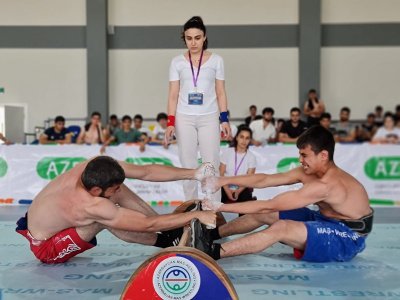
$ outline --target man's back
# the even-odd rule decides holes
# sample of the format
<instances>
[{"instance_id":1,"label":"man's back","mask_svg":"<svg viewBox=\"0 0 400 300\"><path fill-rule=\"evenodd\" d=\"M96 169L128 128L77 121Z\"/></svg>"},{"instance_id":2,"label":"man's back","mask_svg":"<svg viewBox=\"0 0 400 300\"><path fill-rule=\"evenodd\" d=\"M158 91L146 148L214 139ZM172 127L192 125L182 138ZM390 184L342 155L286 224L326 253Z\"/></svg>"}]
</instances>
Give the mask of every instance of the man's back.
<instances>
[{"instance_id":1,"label":"man's back","mask_svg":"<svg viewBox=\"0 0 400 300\"><path fill-rule=\"evenodd\" d=\"M84 224L78 224L80 220L87 224L84 207L86 201L93 197L79 185L79 179L86 165L86 162L75 167L71 170L61 175L48 184L35 198L28 211L28 228L33 236L39 240L45 239L50 237L54 234L66 228Z\"/></svg>"}]
</instances>

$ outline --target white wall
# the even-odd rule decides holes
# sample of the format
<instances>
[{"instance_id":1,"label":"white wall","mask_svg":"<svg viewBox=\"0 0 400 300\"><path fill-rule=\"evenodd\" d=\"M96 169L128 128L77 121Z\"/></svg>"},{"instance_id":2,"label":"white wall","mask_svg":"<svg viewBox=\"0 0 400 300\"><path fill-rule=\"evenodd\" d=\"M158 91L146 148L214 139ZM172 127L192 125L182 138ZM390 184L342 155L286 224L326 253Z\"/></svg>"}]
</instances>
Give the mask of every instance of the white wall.
<instances>
[{"instance_id":1,"label":"white wall","mask_svg":"<svg viewBox=\"0 0 400 300\"><path fill-rule=\"evenodd\" d=\"M5 25L13 25L17 26L32 25L38 26L53 25L86 25L86 0L0 0L0 26Z\"/></svg>"},{"instance_id":2,"label":"white wall","mask_svg":"<svg viewBox=\"0 0 400 300\"><path fill-rule=\"evenodd\" d=\"M86 50L72 50L28 49L23 50L19 49L0 49L0 86L5 87L5 93L0 95L0 103L20 103L27 104L28 110L28 126L30 133L36 125L42 126L45 119L61 114L67 117L85 117L87 113L86 94Z\"/></svg>"},{"instance_id":3,"label":"white wall","mask_svg":"<svg viewBox=\"0 0 400 300\"><path fill-rule=\"evenodd\" d=\"M275 108L277 116L288 116L290 108L298 104L298 48L271 48L269 49L220 49L210 50L219 54L224 58L226 79L226 87L230 112L233 117L247 116L248 107L251 103L257 105L260 111L266 106L271 106ZM178 54L183 53L182 49L174 50L110 50L110 111L119 115L141 113L145 117L155 117L158 112L167 110L168 72L171 59Z\"/></svg>"},{"instance_id":4,"label":"white wall","mask_svg":"<svg viewBox=\"0 0 400 300\"><path fill-rule=\"evenodd\" d=\"M339 111L342 106L349 106L352 110L352 118L359 119L364 119L369 112L373 112L375 106L379 104L383 106L385 110L394 110L396 104L400 104L400 47L330 47L328 48L323 48L321 54L321 87L322 93L321 98L324 99L327 105L327 110L332 113L333 118L338 118Z\"/></svg>"},{"instance_id":5,"label":"white wall","mask_svg":"<svg viewBox=\"0 0 400 300\"><path fill-rule=\"evenodd\" d=\"M5 94L0 94L0 103L26 103L28 107L28 118L30 131L36 125L42 125L44 119L60 114L70 117L83 117L87 116L86 65L86 51L82 49L0 49L0 87L5 87ZM341 106L348 105L353 108L353 118L363 118L377 102L390 109L400 102L398 83L400 64L400 47L322 48L321 83L322 95L335 118ZM245 117L249 104L255 104L261 109L266 106L275 107L277 117L287 116L290 108L298 103L298 48L242 49L214 49L210 48L225 59L227 92L232 117ZM298 24L298 0L206 0L202 1L176 0L109 0L109 21L111 25L181 25L192 15L202 15L207 25L234 24ZM110 112L120 114L141 112L145 117L155 117L157 112L166 110L168 82L168 69L171 58L180 53L183 49L163 50L111 50L109 59L110 73ZM31 26L46 25L61 25L84 26L86 22L85 0L0 0L0 26L19 25ZM322 0L322 23L343 23L400 22L400 0Z\"/></svg>"},{"instance_id":6,"label":"white wall","mask_svg":"<svg viewBox=\"0 0 400 300\"><path fill-rule=\"evenodd\" d=\"M321 5L321 21L323 24L334 23L381 23L400 22L400 0L322 0Z\"/></svg>"},{"instance_id":7,"label":"white wall","mask_svg":"<svg viewBox=\"0 0 400 300\"><path fill-rule=\"evenodd\" d=\"M113 0L109 2L109 23L113 25L125 26L142 25L183 25L191 16L196 15L202 16L206 24L298 24L298 0L203 0L199 1L189 0L148 0L144 1L120 0Z\"/></svg>"}]
</instances>

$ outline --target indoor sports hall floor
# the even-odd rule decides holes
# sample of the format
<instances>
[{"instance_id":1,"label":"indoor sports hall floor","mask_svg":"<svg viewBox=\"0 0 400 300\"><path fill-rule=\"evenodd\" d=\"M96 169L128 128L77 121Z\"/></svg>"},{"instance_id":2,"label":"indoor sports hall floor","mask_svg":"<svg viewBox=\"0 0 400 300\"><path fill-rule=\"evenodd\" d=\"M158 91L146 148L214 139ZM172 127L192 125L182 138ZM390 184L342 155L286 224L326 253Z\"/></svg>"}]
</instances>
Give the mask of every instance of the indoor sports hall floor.
<instances>
[{"instance_id":1,"label":"indoor sports hall floor","mask_svg":"<svg viewBox=\"0 0 400 300\"><path fill-rule=\"evenodd\" d=\"M352 261L347 263L305 263L294 259L289 248L283 245L277 245L270 249L259 254L225 259L219 261L220 265L228 275L236 289L240 299L331 299L400 299L400 208L377 208L374 229L367 241L367 249ZM118 299L127 281L136 268L146 259L159 250L155 248L121 242L105 231L98 236L98 246L64 264L49 266L39 263L29 251L27 241L14 231L16 219L25 212L26 207L0 207L0 300L21 299L97 299Z\"/></svg>"}]
</instances>

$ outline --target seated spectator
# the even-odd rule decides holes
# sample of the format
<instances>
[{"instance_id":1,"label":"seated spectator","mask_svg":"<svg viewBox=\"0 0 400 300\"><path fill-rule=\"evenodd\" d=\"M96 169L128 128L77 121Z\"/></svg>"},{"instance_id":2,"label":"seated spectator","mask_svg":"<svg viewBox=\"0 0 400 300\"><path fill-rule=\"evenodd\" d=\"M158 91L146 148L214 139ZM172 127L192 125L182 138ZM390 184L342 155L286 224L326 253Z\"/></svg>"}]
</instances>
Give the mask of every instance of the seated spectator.
<instances>
[{"instance_id":1,"label":"seated spectator","mask_svg":"<svg viewBox=\"0 0 400 300\"><path fill-rule=\"evenodd\" d=\"M65 127L65 118L62 116L57 116L54 122L54 126L46 129L40 136L39 139L39 143L42 144L69 144L71 143L72 133L66 128Z\"/></svg>"},{"instance_id":2,"label":"seated spectator","mask_svg":"<svg viewBox=\"0 0 400 300\"><path fill-rule=\"evenodd\" d=\"M236 134L238 129L236 125L235 125L231 122L229 122L229 125L231 130L231 134L230 136L226 136L224 133L222 126L221 124L220 126L220 130L221 142L231 142ZM230 113L228 109L227 114L228 114L228 118L230 117Z\"/></svg>"},{"instance_id":3,"label":"seated spectator","mask_svg":"<svg viewBox=\"0 0 400 300\"><path fill-rule=\"evenodd\" d=\"M379 127L383 125L383 107L381 105L377 105L375 108L375 113L374 111L375 118L375 122L378 128Z\"/></svg>"},{"instance_id":4,"label":"seated spectator","mask_svg":"<svg viewBox=\"0 0 400 300\"><path fill-rule=\"evenodd\" d=\"M252 133L250 128L245 125L240 125L232 143L232 147L222 149L222 153L220 159L221 163L219 168L220 176L233 176L254 174L256 169L256 156L249 150L249 146L252 139ZM240 187L236 185L224 185L221 190L221 203L227 203L242 202L249 201L254 199L252 194L253 190L252 188Z\"/></svg>"},{"instance_id":5,"label":"seated spectator","mask_svg":"<svg viewBox=\"0 0 400 300\"><path fill-rule=\"evenodd\" d=\"M134 124L134 128L139 131L146 134L147 137L150 138L152 134L150 129L146 127L143 127L143 119L142 115L138 114L137 113L134 117L133 122Z\"/></svg>"},{"instance_id":6,"label":"seated spectator","mask_svg":"<svg viewBox=\"0 0 400 300\"><path fill-rule=\"evenodd\" d=\"M317 93L315 89L310 89L308 93L308 98L306 102L304 104L304 113L307 117L307 126L310 127L313 125L315 125L319 124L319 119L320 121L321 114L325 112L325 106L324 102L320 99L318 97Z\"/></svg>"},{"instance_id":7,"label":"seated spectator","mask_svg":"<svg viewBox=\"0 0 400 300\"><path fill-rule=\"evenodd\" d=\"M13 143L7 139L1 132L0 134L0 141L5 145L9 145Z\"/></svg>"},{"instance_id":8,"label":"seated spectator","mask_svg":"<svg viewBox=\"0 0 400 300\"><path fill-rule=\"evenodd\" d=\"M282 127L278 135L278 141L281 142L290 143L294 143L296 142L298 137L307 129L307 124L300 119L301 114L301 110L299 108L295 107L290 110L290 120L287 121L283 123Z\"/></svg>"},{"instance_id":9,"label":"seated spectator","mask_svg":"<svg viewBox=\"0 0 400 300\"><path fill-rule=\"evenodd\" d=\"M121 127L121 125L119 120L117 116L118 115L112 114L109 119L109 121L106 127L107 133L107 134L109 137L113 135L115 131Z\"/></svg>"},{"instance_id":10,"label":"seated spectator","mask_svg":"<svg viewBox=\"0 0 400 300\"><path fill-rule=\"evenodd\" d=\"M281 131L282 127L285 122L285 119L281 118L279 118L275 123L275 119L273 119L273 123L275 124L276 134L276 141L278 141L279 135L279 134Z\"/></svg>"},{"instance_id":11,"label":"seated spectator","mask_svg":"<svg viewBox=\"0 0 400 300\"><path fill-rule=\"evenodd\" d=\"M249 107L249 111L250 115L247 117L246 117L244 121L247 126L249 126L252 121L262 119L262 117L261 115L257 115L257 107L256 105L252 105ZM236 135L232 133L232 136L234 136Z\"/></svg>"},{"instance_id":12,"label":"seated spectator","mask_svg":"<svg viewBox=\"0 0 400 300\"><path fill-rule=\"evenodd\" d=\"M377 131L373 137L372 140L373 143L387 143L392 144L399 143L400 141L400 128L395 127L395 119L393 114L389 113L386 113L384 118L384 122L383 126L379 127Z\"/></svg>"},{"instance_id":13,"label":"seated spectator","mask_svg":"<svg viewBox=\"0 0 400 300\"><path fill-rule=\"evenodd\" d=\"M400 105L397 105L395 108L395 117L396 127L400 128Z\"/></svg>"},{"instance_id":14,"label":"seated spectator","mask_svg":"<svg viewBox=\"0 0 400 300\"><path fill-rule=\"evenodd\" d=\"M378 127L377 126L375 122L375 116L373 113L369 113L367 116L367 118L366 122L362 124L357 136L357 140L361 142L370 141L374 135Z\"/></svg>"},{"instance_id":15,"label":"seated spectator","mask_svg":"<svg viewBox=\"0 0 400 300\"><path fill-rule=\"evenodd\" d=\"M168 148L169 144L176 144L176 140L175 137L170 141L167 142L165 139L165 133L167 128L168 118L167 114L165 113L159 113L156 118L157 122L153 130L153 135L151 141L151 143L153 143L161 145L166 149Z\"/></svg>"},{"instance_id":16,"label":"seated spectator","mask_svg":"<svg viewBox=\"0 0 400 300\"><path fill-rule=\"evenodd\" d=\"M272 121L274 113L273 109L269 107L265 107L262 112L263 118L259 120L255 120L251 122L250 127L253 133L252 144L258 146L265 145L270 142L274 142L276 137L276 130L274 125Z\"/></svg>"},{"instance_id":17,"label":"seated spectator","mask_svg":"<svg viewBox=\"0 0 400 300\"><path fill-rule=\"evenodd\" d=\"M356 140L357 133L356 126L350 123L350 116L351 110L347 107L343 107L340 112L340 121L334 123L333 126L335 129L337 137L336 140L343 143L350 142L355 142Z\"/></svg>"},{"instance_id":18,"label":"seated spectator","mask_svg":"<svg viewBox=\"0 0 400 300\"><path fill-rule=\"evenodd\" d=\"M83 129L78 137L77 142L79 144L101 144L105 141L107 134L106 130L103 127L101 123L101 114L98 112L93 112L91 115L91 119L89 123L85 125Z\"/></svg>"},{"instance_id":19,"label":"seated spectator","mask_svg":"<svg viewBox=\"0 0 400 300\"><path fill-rule=\"evenodd\" d=\"M322 114L321 113L320 121L320 125L327 129L335 136L336 133L335 128L331 127L331 114L327 112L326 112Z\"/></svg>"},{"instance_id":20,"label":"seated spectator","mask_svg":"<svg viewBox=\"0 0 400 300\"><path fill-rule=\"evenodd\" d=\"M126 114L122 119L122 123L121 128L116 130L112 136L104 143L100 150L100 153L103 154L107 146L114 142L117 144L126 143L139 143L140 149L141 152L145 151L145 141L142 137L142 133L132 127L132 118Z\"/></svg>"}]
</instances>

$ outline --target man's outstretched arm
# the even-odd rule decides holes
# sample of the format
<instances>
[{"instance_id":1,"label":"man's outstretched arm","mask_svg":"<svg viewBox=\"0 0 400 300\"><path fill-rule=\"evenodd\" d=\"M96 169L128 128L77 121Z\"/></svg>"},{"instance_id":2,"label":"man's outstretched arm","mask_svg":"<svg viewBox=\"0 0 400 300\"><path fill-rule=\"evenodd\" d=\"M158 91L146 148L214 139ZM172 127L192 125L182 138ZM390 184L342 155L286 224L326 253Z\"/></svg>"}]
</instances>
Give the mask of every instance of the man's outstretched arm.
<instances>
[{"instance_id":1,"label":"man's outstretched arm","mask_svg":"<svg viewBox=\"0 0 400 300\"><path fill-rule=\"evenodd\" d=\"M200 168L194 169L179 168L175 167L155 164L141 166L119 161L120 164L124 170L127 178L138 179L148 181L160 182L182 180L202 180L204 176L207 176L206 172L204 169L212 164L204 164L199 167Z\"/></svg>"},{"instance_id":2,"label":"man's outstretched arm","mask_svg":"<svg viewBox=\"0 0 400 300\"><path fill-rule=\"evenodd\" d=\"M299 167L284 173L270 174L265 174L261 173L249 175L232 176L216 177L208 177L202 180L202 187L204 191L208 189L214 192L223 186L230 184L245 187L258 188L275 187L273 186L287 185L296 183L301 182L302 177L304 174L302 169L303 168Z\"/></svg>"},{"instance_id":3,"label":"man's outstretched arm","mask_svg":"<svg viewBox=\"0 0 400 300\"><path fill-rule=\"evenodd\" d=\"M203 203L204 207L222 212L228 212L245 214L256 213L264 213L281 211L295 209L304 207L310 204L316 203L326 199L327 191L326 184L318 182L311 183L304 186L300 189L295 191L290 191L282 193L269 200L249 201L240 203L226 204L216 203L212 201L204 201Z\"/></svg>"},{"instance_id":4,"label":"man's outstretched arm","mask_svg":"<svg viewBox=\"0 0 400 300\"><path fill-rule=\"evenodd\" d=\"M184 213L171 214L151 216L147 216L139 212L121 207L119 207L109 201L101 198L98 202L86 209L91 218L95 221L114 229L138 232L157 232L181 227L189 223L193 219L199 219L200 222L211 227L215 227L216 221L216 213L212 211L196 211Z\"/></svg>"}]
</instances>

